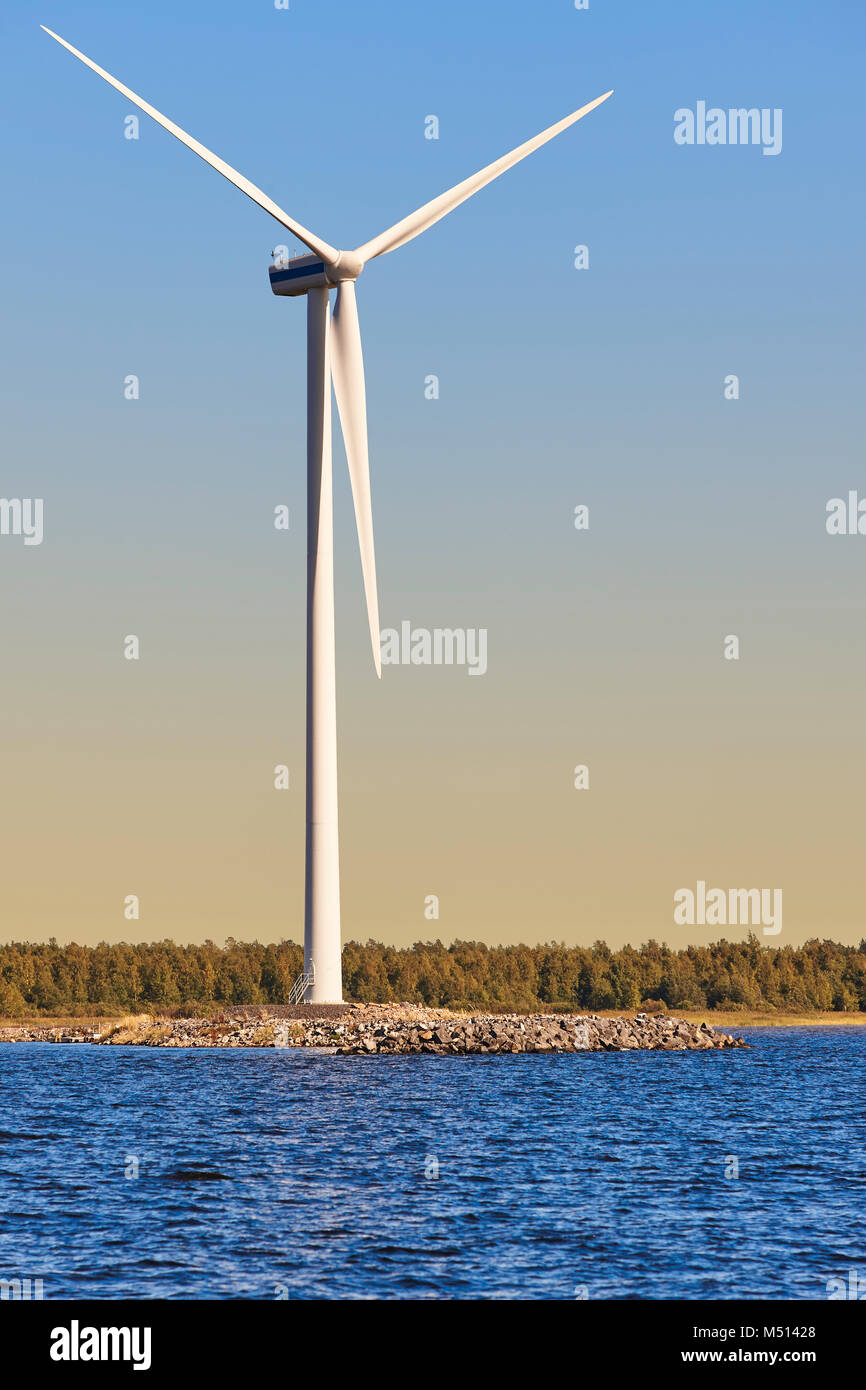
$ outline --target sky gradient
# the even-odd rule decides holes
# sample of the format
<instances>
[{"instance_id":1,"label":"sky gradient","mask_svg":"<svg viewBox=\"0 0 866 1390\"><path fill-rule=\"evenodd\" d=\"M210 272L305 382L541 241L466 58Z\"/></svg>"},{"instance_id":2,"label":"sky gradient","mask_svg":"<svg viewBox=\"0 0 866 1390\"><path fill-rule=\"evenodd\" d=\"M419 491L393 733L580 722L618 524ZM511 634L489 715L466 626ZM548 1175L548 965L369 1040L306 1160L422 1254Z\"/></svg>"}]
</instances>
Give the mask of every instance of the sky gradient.
<instances>
[{"instance_id":1,"label":"sky gradient","mask_svg":"<svg viewBox=\"0 0 866 1390\"><path fill-rule=\"evenodd\" d=\"M615 97L412 243L370 265L357 285L366 368L381 624L488 629L488 673L401 665L373 674L345 461L334 431L343 938L639 943L653 936L675 946L745 933L673 924L673 893L685 886L782 888L785 928L770 943L863 938L862 791L866 757L866 536L828 537L826 501L866 485L862 453L863 10L853 3L671 4L472 3L239 3L11 3L2 16L2 122L7 205L2 225L4 449L0 496L45 498L44 543L0 535L0 742L2 749L0 932L5 939L303 938L305 457L305 304L269 294L269 250L289 238L273 221L144 116L137 142L123 138L130 105L39 30L46 23L242 171L299 220L335 244L353 246L611 86ZM783 109L783 150L676 145L674 111L707 105ZM273 790L273 767L290 766L290 790ZM573 789L574 765L590 766L590 790ZM290 531L272 527L277 504L291 507ZM740 661L723 660L723 640L739 635ZM124 920L125 895L140 896L140 920ZM140 636L141 660L122 657L128 633ZM590 506L590 530L575 531L573 509ZM140 377L140 400L123 398L127 374ZM589 269L574 269L574 246L589 246ZM723 397L728 373L740 377L740 399ZM439 895L439 920L423 915L428 894ZM428 115L439 117L439 140L423 138ZM439 399L424 398L428 375L439 376Z\"/></svg>"}]
</instances>

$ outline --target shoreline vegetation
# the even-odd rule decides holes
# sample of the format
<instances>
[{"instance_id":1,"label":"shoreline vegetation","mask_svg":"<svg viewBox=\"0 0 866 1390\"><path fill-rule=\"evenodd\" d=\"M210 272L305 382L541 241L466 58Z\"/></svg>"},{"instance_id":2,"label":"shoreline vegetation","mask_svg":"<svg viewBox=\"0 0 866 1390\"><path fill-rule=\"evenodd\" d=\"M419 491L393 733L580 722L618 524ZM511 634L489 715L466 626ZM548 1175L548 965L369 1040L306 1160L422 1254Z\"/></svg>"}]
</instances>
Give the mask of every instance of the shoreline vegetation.
<instances>
[{"instance_id":1,"label":"shoreline vegetation","mask_svg":"<svg viewBox=\"0 0 866 1390\"><path fill-rule=\"evenodd\" d=\"M344 995L347 1001L367 1004L406 1003L465 1014L659 1015L672 1014L689 1021L734 1024L854 1024L866 1022L866 939L856 947L814 939L799 947L768 945L752 934L745 940L674 949L654 941L614 951L601 941L588 948L559 944L491 946L476 942L419 942L401 949L374 942L347 942L343 950ZM210 942L182 947L171 941L95 945L12 942L0 945L0 1018L14 1024L26 1020L115 1018L146 1012L162 1018L207 1018L233 1006L283 1006L302 967L302 947L290 941L268 944L230 939L222 947Z\"/></svg>"}]
</instances>

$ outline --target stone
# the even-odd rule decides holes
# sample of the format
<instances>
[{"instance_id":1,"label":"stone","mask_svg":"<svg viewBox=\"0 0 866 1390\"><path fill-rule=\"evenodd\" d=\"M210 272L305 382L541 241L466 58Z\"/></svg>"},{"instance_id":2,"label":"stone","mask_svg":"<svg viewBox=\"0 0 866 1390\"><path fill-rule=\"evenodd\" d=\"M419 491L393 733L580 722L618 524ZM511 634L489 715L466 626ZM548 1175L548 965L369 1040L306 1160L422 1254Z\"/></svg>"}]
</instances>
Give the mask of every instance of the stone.
<instances>
[{"instance_id":1,"label":"stone","mask_svg":"<svg viewBox=\"0 0 866 1390\"><path fill-rule=\"evenodd\" d=\"M704 1021L700 1025L663 1015L638 1014L633 1018L604 1019L595 1014L456 1014L448 1010L406 1003L378 1005L317 1006L334 1012L309 1013L304 1005L297 1009L238 1006L207 1018L160 1020L145 1014L115 1022L107 1021L98 1028L24 1024L0 1028L0 1042L28 1041L109 1045L135 1043L147 1046L304 1048L316 1053L354 1055L429 1053L448 1056L465 1055L638 1050L709 1050L749 1046L744 1040L719 1031Z\"/></svg>"}]
</instances>

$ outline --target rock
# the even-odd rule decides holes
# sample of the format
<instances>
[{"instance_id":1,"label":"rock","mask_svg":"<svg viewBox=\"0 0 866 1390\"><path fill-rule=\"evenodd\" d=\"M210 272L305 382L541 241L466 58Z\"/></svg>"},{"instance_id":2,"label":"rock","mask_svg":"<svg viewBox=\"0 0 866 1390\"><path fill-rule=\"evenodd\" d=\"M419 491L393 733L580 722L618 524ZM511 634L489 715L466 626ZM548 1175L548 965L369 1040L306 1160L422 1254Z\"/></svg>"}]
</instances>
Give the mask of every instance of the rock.
<instances>
[{"instance_id":1,"label":"rock","mask_svg":"<svg viewBox=\"0 0 866 1390\"><path fill-rule=\"evenodd\" d=\"M303 1005L296 1011L283 1006L270 1014L266 1007L243 1007L210 1017L161 1021L144 1014L105 1024L100 1028L24 1025L0 1028L0 1042L33 1041L60 1043L137 1044L145 1046L303 1048L313 1053L355 1055L431 1053L451 1056L534 1053L641 1050L708 1050L747 1046L744 1040L724 1033L703 1022L699 1025L662 1015L637 1014L634 1018L605 1019L593 1014L467 1015L405 1003L384 1005L318 1006L339 1011L307 1013Z\"/></svg>"}]
</instances>

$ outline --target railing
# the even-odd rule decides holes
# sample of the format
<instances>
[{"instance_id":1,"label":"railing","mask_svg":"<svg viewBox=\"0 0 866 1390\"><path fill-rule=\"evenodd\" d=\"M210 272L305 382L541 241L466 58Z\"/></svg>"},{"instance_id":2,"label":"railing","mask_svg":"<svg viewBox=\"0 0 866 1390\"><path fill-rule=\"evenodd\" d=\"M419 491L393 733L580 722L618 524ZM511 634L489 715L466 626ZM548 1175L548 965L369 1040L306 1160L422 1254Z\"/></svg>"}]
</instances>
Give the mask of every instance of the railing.
<instances>
[{"instance_id":1,"label":"railing","mask_svg":"<svg viewBox=\"0 0 866 1390\"><path fill-rule=\"evenodd\" d=\"M313 254L308 249L290 252L288 256L281 253L278 255L274 249L270 253L273 259L274 268L283 268L287 267L293 262Z\"/></svg>"},{"instance_id":2,"label":"railing","mask_svg":"<svg viewBox=\"0 0 866 1390\"><path fill-rule=\"evenodd\" d=\"M301 1002L308 987L312 985L315 981L315 968L312 964L310 973L302 972L296 979L289 993L287 1001L289 1005L294 1005Z\"/></svg>"}]
</instances>

